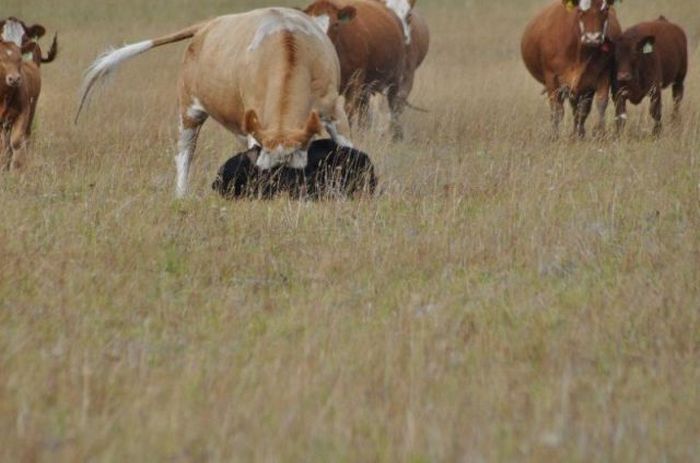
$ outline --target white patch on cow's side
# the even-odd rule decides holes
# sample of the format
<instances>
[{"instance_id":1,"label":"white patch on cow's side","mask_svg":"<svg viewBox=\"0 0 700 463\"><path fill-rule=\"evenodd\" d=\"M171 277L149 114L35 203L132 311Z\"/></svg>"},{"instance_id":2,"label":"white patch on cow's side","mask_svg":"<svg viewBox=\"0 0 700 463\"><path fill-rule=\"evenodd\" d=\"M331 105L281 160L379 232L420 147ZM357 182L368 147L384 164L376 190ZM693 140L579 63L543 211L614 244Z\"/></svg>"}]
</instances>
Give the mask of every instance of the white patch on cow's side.
<instances>
[{"instance_id":1,"label":"white patch on cow's side","mask_svg":"<svg viewBox=\"0 0 700 463\"><path fill-rule=\"evenodd\" d=\"M579 4L579 8L583 11L587 11L591 8L592 4L592 0L581 0Z\"/></svg>"},{"instance_id":2,"label":"white patch on cow's side","mask_svg":"<svg viewBox=\"0 0 700 463\"><path fill-rule=\"evenodd\" d=\"M338 132L336 124L333 122L325 122L324 120L324 125L332 140L336 143L341 146L351 148L355 148L352 142L344 136Z\"/></svg>"},{"instance_id":3,"label":"white patch on cow's side","mask_svg":"<svg viewBox=\"0 0 700 463\"><path fill-rule=\"evenodd\" d=\"M261 22L250 44L247 49L250 52L258 48L267 37L282 31L296 32L314 36L322 40L327 40L326 34L304 13L292 9L278 8L272 8L267 14Z\"/></svg>"},{"instance_id":4,"label":"white patch on cow's side","mask_svg":"<svg viewBox=\"0 0 700 463\"><path fill-rule=\"evenodd\" d=\"M312 19L317 26L319 26L322 31L326 34L328 33L330 25L330 18L329 16L324 14L324 15L317 16L313 16Z\"/></svg>"},{"instance_id":5,"label":"white patch on cow's side","mask_svg":"<svg viewBox=\"0 0 700 463\"><path fill-rule=\"evenodd\" d=\"M386 6L390 9L397 15L400 20L402 24L403 29L405 38L407 44L410 44L411 40L411 31L410 27L408 23L408 17L411 11L411 6L408 0L385 0Z\"/></svg>"},{"instance_id":6,"label":"white patch on cow's side","mask_svg":"<svg viewBox=\"0 0 700 463\"><path fill-rule=\"evenodd\" d=\"M11 42L20 47L22 46L22 40L25 34L24 28L19 22L12 20L7 20L3 28L2 35L2 40L6 42Z\"/></svg>"}]
</instances>

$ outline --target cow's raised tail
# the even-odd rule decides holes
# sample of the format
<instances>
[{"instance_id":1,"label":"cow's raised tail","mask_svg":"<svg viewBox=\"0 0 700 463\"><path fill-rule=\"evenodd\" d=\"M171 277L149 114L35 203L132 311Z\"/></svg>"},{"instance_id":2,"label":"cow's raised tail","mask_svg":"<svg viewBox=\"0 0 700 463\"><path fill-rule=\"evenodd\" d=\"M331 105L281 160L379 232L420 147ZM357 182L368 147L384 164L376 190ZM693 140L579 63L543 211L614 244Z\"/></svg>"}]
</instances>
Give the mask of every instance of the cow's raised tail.
<instances>
[{"instance_id":1,"label":"cow's raised tail","mask_svg":"<svg viewBox=\"0 0 700 463\"><path fill-rule=\"evenodd\" d=\"M188 28L166 36L129 45L116 49L110 49L97 58L93 64L88 68L84 78L80 93L80 101L75 120L77 122L81 112L93 89L95 84L108 75L124 62L154 48L192 38L206 23L199 23Z\"/></svg>"},{"instance_id":2,"label":"cow's raised tail","mask_svg":"<svg viewBox=\"0 0 700 463\"><path fill-rule=\"evenodd\" d=\"M50 63L54 61L57 56L58 52L58 49L57 34L55 34L53 40L52 44L46 57L41 56L41 62L44 63Z\"/></svg>"}]
</instances>

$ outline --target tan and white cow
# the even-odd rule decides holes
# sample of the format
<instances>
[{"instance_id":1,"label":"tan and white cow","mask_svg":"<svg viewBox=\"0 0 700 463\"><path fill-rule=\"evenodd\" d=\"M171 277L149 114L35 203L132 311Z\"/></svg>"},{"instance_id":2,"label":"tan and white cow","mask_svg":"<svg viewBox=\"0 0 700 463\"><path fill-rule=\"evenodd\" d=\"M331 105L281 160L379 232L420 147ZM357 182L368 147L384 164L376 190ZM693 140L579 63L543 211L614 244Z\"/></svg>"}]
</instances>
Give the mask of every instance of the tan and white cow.
<instances>
[{"instance_id":1,"label":"tan and white cow","mask_svg":"<svg viewBox=\"0 0 700 463\"><path fill-rule=\"evenodd\" d=\"M307 151L311 140L325 128L333 139L341 145L350 146L349 129L343 98L339 95L340 65L333 45L321 29L301 11L284 8L265 8L241 14L223 16L193 26L171 35L130 45L109 52L97 59L89 69L84 81L79 113L96 82L125 61L156 47L192 38L186 51L179 83L180 132L177 157L177 196L185 196L189 170L201 126L210 117L238 136L262 147L257 166L265 170L281 164L303 169L307 162Z\"/></svg>"}]
</instances>

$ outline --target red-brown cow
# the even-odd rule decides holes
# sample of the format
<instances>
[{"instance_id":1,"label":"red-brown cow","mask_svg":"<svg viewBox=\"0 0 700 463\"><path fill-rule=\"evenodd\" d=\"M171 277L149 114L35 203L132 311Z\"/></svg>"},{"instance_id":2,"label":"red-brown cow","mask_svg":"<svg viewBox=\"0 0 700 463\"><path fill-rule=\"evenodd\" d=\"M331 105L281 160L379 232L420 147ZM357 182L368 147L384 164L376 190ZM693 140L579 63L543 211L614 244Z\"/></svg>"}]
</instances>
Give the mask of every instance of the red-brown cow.
<instances>
[{"instance_id":1,"label":"red-brown cow","mask_svg":"<svg viewBox=\"0 0 700 463\"><path fill-rule=\"evenodd\" d=\"M403 77L406 66L407 49L403 30L399 18L382 3L372 0L318 0L303 10L313 18L334 44L341 63L341 91L346 97L348 116L352 119L355 115L359 115L361 121L365 121L369 99L373 93L386 92L392 116L392 129L395 137L400 138L402 134L399 117L405 102L401 95Z\"/></svg>"},{"instance_id":2,"label":"red-brown cow","mask_svg":"<svg viewBox=\"0 0 700 463\"><path fill-rule=\"evenodd\" d=\"M574 133L581 137L585 136L585 122L590 112L594 96L599 114L598 133L605 131L605 115L610 91L613 56L612 42L621 36L621 28L613 7L615 0L557 0L538 14L527 27L523 36L521 47L523 59L530 73L545 86L549 99L555 136L564 114L564 100L568 97L574 111Z\"/></svg>"},{"instance_id":3,"label":"red-brown cow","mask_svg":"<svg viewBox=\"0 0 700 463\"><path fill-rule=\"evenodd\" d=\"M23 54L31 52L34 48L34 44L30 43L21 48L12 42L0 41L0 169L19 169L23 165L27 142L31 132L31 128L41 87L40 73L38 64L33 59L23 60Z\"/></svg>"},{"instance_id":4,"label":"red-brown cow","mask_svg":"<svg viewBox=\"0 0 700 463\"><path fill-rule=\"evenodd\" d=\"M655 122L653 131L654 135L660 134L662 126L662 90L672 85L672 91L674 103L673 119L678 118L678 110L684 94L684 83L688 67L688 44L686 35L682 28L668 21L665 17L661 16L658 20L638 24L626 30L615 44L615 61L616 69L614 87L616 106L616 116L618 133L623 129L627 118L626 109L627 100L637 106L647 95L651 98L650 113Z\"/></svg>"}]
</instances>

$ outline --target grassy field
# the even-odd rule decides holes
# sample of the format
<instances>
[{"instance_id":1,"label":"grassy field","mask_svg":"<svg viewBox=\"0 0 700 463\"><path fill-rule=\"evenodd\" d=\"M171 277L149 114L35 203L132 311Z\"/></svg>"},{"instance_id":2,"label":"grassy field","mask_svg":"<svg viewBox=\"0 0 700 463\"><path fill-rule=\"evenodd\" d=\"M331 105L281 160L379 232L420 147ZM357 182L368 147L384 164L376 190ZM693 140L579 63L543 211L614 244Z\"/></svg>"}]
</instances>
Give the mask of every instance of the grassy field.
<instances>
[{"instance_id":1,"label":"grassy field","mask_svg":"<svg viewBox=\"0 0 700 463\"><path fill-rule=\"evenodd\" d=\"M684 25L691 39L691 67L680 127L668 127L659 140L650 139L646 106L631 110L628 131L621 140L549 143L547 104L519 59L519 35L542 1L418 0L434 31L431 51L411 100L432 112L405 114L406 141L395 145L379 131L353 134L356 145L373 155L384 193L375 199L352 202L224 202L208 188L219 165L241 146L214 122L205 126L191 178L192 194L184 201L174 201L175 81L183 45L159 49L128 64L98 96L77 127L72 124L81 72L104 47L156 36L203 18L272 2L173 1L3 0L1 16L13 14L60 32L61 53L57 62L43 68L44 82L29 167L23 175L0 174L0 462L191 462L217 461L392 462L588 461L697 462L700 449L700 83L697 4L686 0L628 0L618 10L624 26L662 13Z\"/></svg>"}]
</instances>

